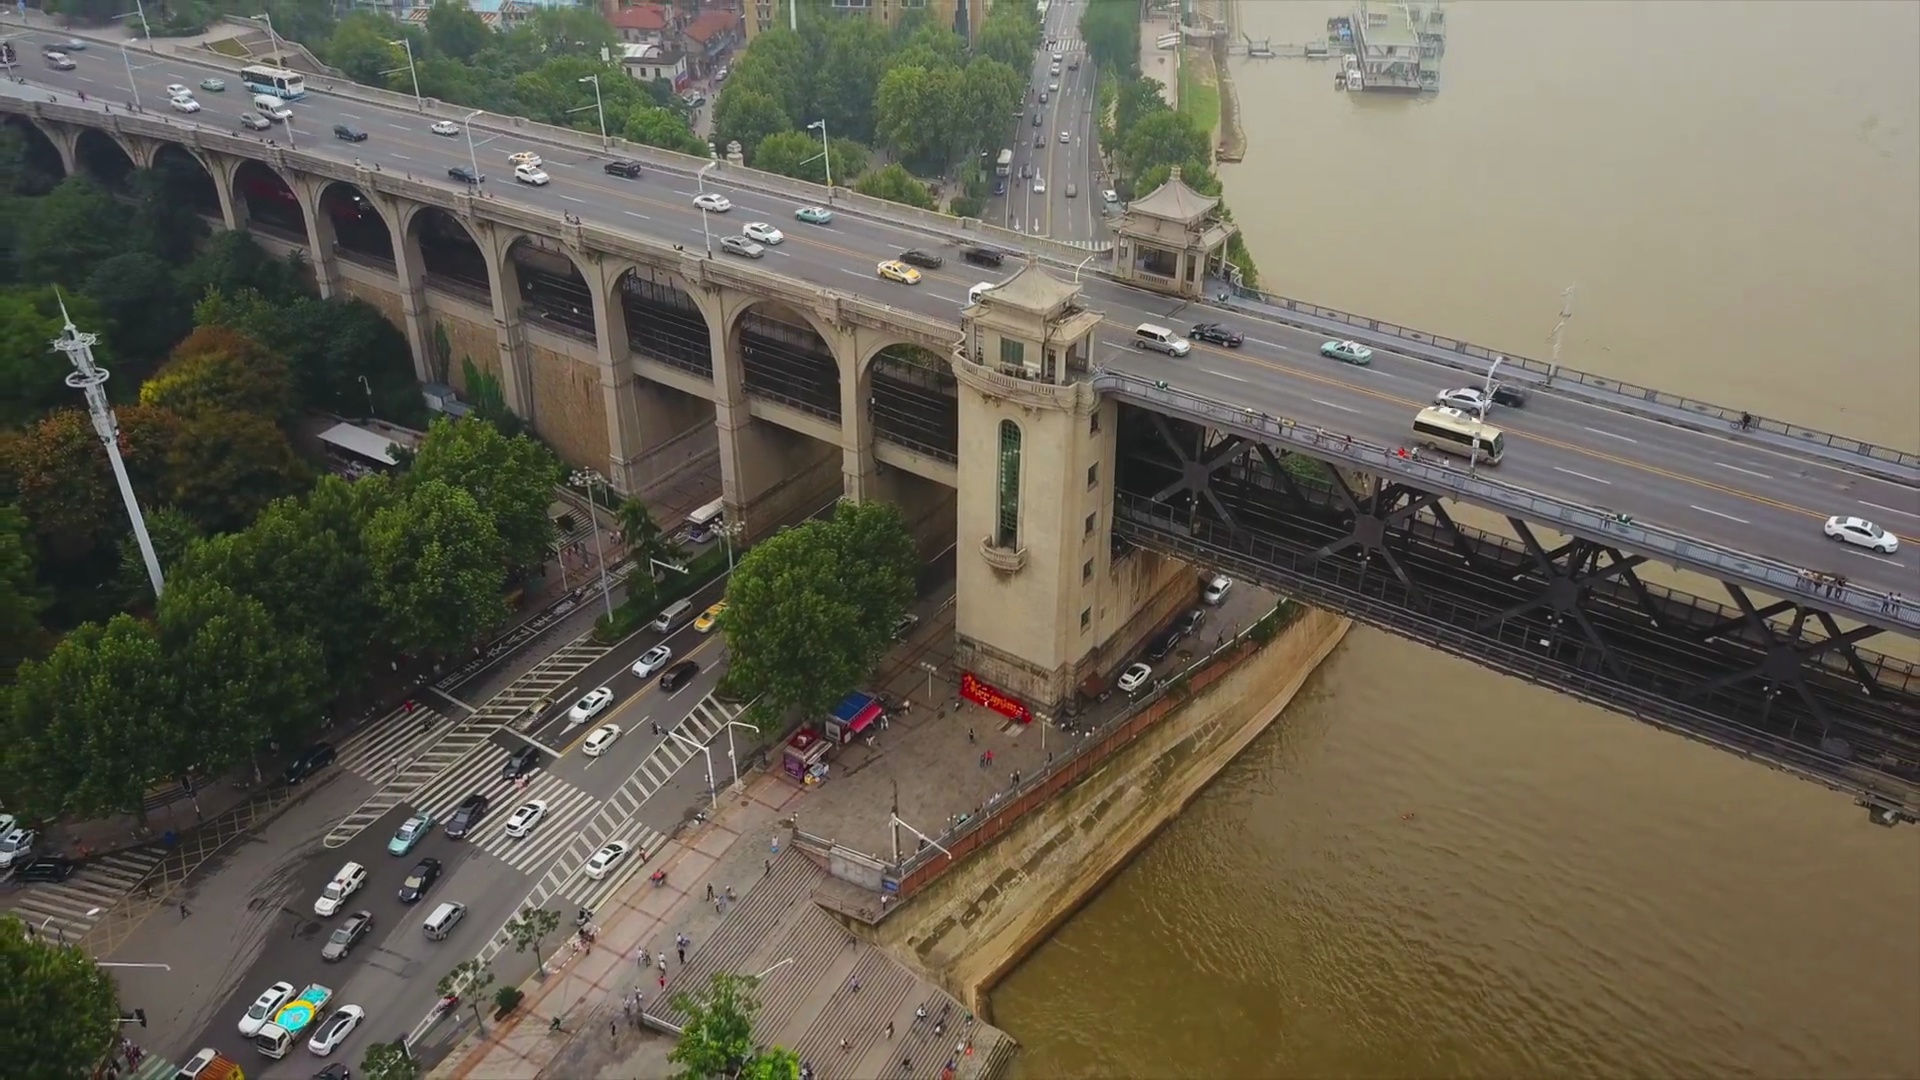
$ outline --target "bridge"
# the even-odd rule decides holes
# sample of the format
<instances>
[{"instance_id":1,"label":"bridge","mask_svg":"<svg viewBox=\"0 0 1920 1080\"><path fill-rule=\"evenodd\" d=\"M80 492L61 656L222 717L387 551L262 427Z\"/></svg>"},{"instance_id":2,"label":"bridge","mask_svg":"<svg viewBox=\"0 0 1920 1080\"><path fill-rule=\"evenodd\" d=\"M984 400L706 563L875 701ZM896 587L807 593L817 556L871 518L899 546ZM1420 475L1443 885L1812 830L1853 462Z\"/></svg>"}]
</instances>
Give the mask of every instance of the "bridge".
<instances>
[{"instance_id":1,"label":"bridge","mask_svg":"<svg viewBox=\"0 0 1920 1080\"><path fill-rule=\"evenodd\" d=\"M149 107L137 112L58 80L104 71L103 55L73 73L46 72L0 93L0 107L56 165L113 180L134 167L156 167L208 216L305 254L321 291L372 301L407 331L421 381L460 381L459 357L498 380L508 404L573 462L603 468L621 491L640 492L717 453L730 520L751 539L838 493L899 501L928 542L961 544L958 658L1043 709L1066 708L1088 674L1108 672L1193 593L1190 562L1222 567L1492 666L1818 779L1903 814L1919 813L1913 668L1859 646L1881 631L1920 636L1913 547L1887 556L1831 544L1819 527L1829 513L1920 522L1920 466L1912 454L1773 422L1735 431L1728 410L1511 358L1501 375L1535 388L1529 406L1500 413L1509 451L1496 470L1401 458L1412 413L1442 388L1479 382L1491 355L1463 343L1293 301L1236 291L1220 299L1204 274L1222 226L1188 191L1154 228L1188 228L1190 238L1146 258L1153 230L1121 224L1113 251L1088 250L717 163L348 85L311 94L270 140L232 128L245 99L189 115L155 110L166 84L235 72L176 57L142 57L133 77ZM1247 337L1238 350L1199 344L1183 359L1126 348L1137 323L1229 322ZM710 255L707 244L745 221L769 221L787 234L758 261ZM944 254L948 263L913 287L879 280L874 266L910 247ZM957 258L974 243L1025 256L1031 269L974 270ZM512 184L507 153L538 151L554 181L538 188ZM1336 365L1317 351L1333 335L1375 347L1371 367ZM1655 565L1683 572L1675 586L1724 591L1730 608L1642 578ZM729 197L731 213L703 215L691 202L703 190ZM475 164L492 179L475 189L447 178L448 168ZM835 209L826 227L793 220L807 204ZM603 172L613 158L640 162L638 179ZM1458 523L1465 506L1498 527L1485 533ZM364 143L331 139L336 122L369 132ZM428 130L440 118L473 125L452 138ZM972 306L966 291L981 280L1000 287ZM1334 466L1317 473L1288 465L1292 456Z\"/></svg>"}]
</instances>

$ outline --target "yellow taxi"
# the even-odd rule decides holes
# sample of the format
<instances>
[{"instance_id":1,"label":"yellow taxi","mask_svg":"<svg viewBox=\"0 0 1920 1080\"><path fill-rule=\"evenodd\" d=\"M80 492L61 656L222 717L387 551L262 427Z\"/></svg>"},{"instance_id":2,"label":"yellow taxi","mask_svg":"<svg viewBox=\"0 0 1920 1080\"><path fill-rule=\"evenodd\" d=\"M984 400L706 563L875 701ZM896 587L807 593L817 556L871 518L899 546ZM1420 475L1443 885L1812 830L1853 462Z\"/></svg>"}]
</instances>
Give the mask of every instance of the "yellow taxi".
<instances>
[{"instance_id":1,"label":"yellow taxi","mask_svg":"<svg viewBox=\"0 0 1920 1080\"><path fill-rule=\"evenodd\" d=\"M723 600L707 608L693 623L693 628L696 633L703 634L711 632L717 624L718 617L727 609L727 602Z\"/></svg>"},{"instance_id":2,"label":"yellow taxi","mask_svg":"<svg viewBox=\"0 0 1920 1080\"><path fill-rule=\"evenodd\" d=\"M898 260L889 260L878 263L878 274L880 278L909 285L918 284L922 276L920 271Z\"/></svg>"}]
</instances>

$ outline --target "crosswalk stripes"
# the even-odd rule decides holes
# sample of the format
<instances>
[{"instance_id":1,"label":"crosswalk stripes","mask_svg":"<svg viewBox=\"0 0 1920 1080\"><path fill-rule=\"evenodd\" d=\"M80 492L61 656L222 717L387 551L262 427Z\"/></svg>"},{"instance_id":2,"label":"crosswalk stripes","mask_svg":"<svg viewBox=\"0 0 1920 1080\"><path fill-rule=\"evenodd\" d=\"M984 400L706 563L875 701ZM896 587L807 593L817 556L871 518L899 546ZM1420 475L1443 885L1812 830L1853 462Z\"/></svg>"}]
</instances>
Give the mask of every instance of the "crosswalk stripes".
<instances>
[{"instance_id":1,"label":"crosswalk stripes","mask_svg":"<svg viewBox=\"0 0 1920 1080\"><path fill-rule=\"evenodd\" d=\"M600 800L569 782L542 771L531 775L524 791L502 778L499 770L507 755L503 752L497 757L479 754L476 760L488 762L490 776L471 767L460 770L461 777L472 777L464 787L450 787L441 792L440 801L420 804L438 821L444 822L466 795L476 790L488 793L492 803L487 818L468 837L469 842L530 876L568 845L583 823L600 809ZM532 800L546 801L548 810L529 836L517 839L507 835L504 827L515 809ZM502 789L494 795L489 788Z\"/></svg>"},{"instance_id":2,"label":"crosswalk stripes","mask_svg":"<svg viewBox=\"0 0 1920 1080\"><path fill-rule=\"evenodd\" d=\"M368 763L353 771L374 780L386 780L383 786L331 830L323 843L330 849L343 846L363 830L395 807L409 800L409 795L487 742L496 727L463 726L445 734L410 758L402 758L396 763L389 757L384 767L378 758L366 759ZM492 767L497 770L506 752L500 751Z\"/></svg>"},{"instance_id":3,"label":"crosswalk stripes","mask_svg":"<svg viewBox=\"0 0 1920 1080\"><path fill-rule=\"evenodd\" d=\"M370 780L385 781L392 778L395 766L415 758L421 747L447 731L448 720L445 715L429 707L416 707L412 713L397 710L344 740L338 749L338 762L340 766Z\"/></svg>"},{"instance_id":4,"label":"crosswalk stripes","mask_svg":"<svg viewBox=\"0 0 1920 1080\"><path fill-rule=\"evenodd\" d=\"M87 859L67 882L18 885L8 898L7 908L36 930L45 925L47 934L73 942L85 934L97 919L135 887L166 855L164 847L156 843Z\"/></svg>"}]
</instances>

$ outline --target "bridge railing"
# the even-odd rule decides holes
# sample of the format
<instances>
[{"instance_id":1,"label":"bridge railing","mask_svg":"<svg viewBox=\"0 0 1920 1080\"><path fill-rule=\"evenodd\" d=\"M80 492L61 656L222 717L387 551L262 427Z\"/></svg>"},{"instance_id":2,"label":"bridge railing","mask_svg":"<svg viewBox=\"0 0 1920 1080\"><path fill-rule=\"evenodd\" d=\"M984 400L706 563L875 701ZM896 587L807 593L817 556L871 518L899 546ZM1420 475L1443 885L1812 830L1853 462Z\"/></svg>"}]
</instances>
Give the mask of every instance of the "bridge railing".
<instances>
[{"instance_id":1,"label":"bridge railing","mask_svg":"<svg viewBox=\"0 0 1920 1080\"><path fill-rule=\"evenodd\" d=\"M1516 369L1538 378L1541 383L1569 383L1673 410L1732 428L1747 414L1740 410L1505 352L1312 303L1242 287L1233 288L1236 296L1287 311L1478 360L1490 364L1499 358L1504 369ZM1920 455L1775 419L1753 416L1754 429L1911 469L1920 468Z\"/></svg>"},{"instance_id":2,"label":"bridge railing","mask_svg":"<svg viewBox=\"0 0 1920 1080\"><path fill-rule=\"evenodd\" d=\"M1359 466L1377 475L1399 477L1418 487L1513 512L1571 534L1619 537L1623 545L1712 572L1722 578L1762 585L1784 598L1815 591L1816 582L1808 570L1701 541L1657 526L1641 524L1611 512L1530 491L1465 469L1416 459L1403 448L1392 449L1350 436L1218 401L1158 382L1104 369L1092 380L1093 387L1175 415L1197 418L1222 429L1243 431L1320 459ZM1820 591L1823 600L1871 624L1898 628L1920 636L1920 600L1846 585Z\"/></svg>"}]
</instances>

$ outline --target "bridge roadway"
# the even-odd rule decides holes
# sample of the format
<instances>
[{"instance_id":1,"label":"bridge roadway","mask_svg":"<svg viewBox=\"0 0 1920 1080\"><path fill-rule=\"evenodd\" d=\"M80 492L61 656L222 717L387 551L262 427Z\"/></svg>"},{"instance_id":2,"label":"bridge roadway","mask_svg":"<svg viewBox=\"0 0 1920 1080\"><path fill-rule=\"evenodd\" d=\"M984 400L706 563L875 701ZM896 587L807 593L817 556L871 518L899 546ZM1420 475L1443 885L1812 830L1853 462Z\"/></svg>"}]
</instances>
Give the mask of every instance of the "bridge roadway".
<instances>
[{"instance_id":1,"label":"bridge roadway","mask_svg":"<svg viewBox=\"0 0 1920 1080\"><path fill-rule=\"evenodd\" d=\"M1863 590L1920 594L1920 490L1753 438L1687 429L1546 391L1519 410L1498 410L1493 418L1509 435L1499 479L1540 493L1618 513L1720 546L1820 572L1843 575ZM960 262L957 234L845 212L826 227L806 226L792 217L801 202L777 192L786 181L735 171L724 180L650 166L638 180L604 174L606 157L496 129L475 127L475 151L493 197L700 249L703 215L690 201L702 187L733 199L731 213L705 215L714 240L752 221L769 221L786 232L787 242L769 249L761 267L823 288L858 293L891 306L957 322L969 285L1005 276ZM1216 399L1387 445L1407 441L1413 413L1440 390L1472 381L1453 368L1379 348L1370 367L1357 368L1320 357L1321 335L1141 290L1089 273L1082 277L1086 305L1106 315L1095 363ZM314 91L293 106L299 149L345 162L356 160L463 190L445 171L469 161L468 139L432 135L431 122L464 116L464 109L422 113ZM228 69L174 57L132 53L146 117L230 133L250 98ZM62 104L77 104L77 92L125 100L127 75L118 50L100 46L79 56L75 71L54 72L22 49L27 85L3 84L0 91L17 100L53 92ZM1229 322L1247 335L1243 349L1199 345L1183 360L1126 348L1133 327L1144 320L1174 326L1213 320ZM1836 544L1822 535L1821 522L1834 513L1863 515L1912 538L1892 557ZM913 287L878 280L875 264L911 246L944 252L949 262ZM166 109L164 86L176 82L193 86L210 74L229 79L226 93L198 93L204 111L185 115ZM543 154L552 183L538 189L513 183L506 155L527 148ZM368 140L350 144L331 136L336 122L367 130ZM54 36L31 32L18 37L34 42Z\"/></svg>"}]
</instances>

